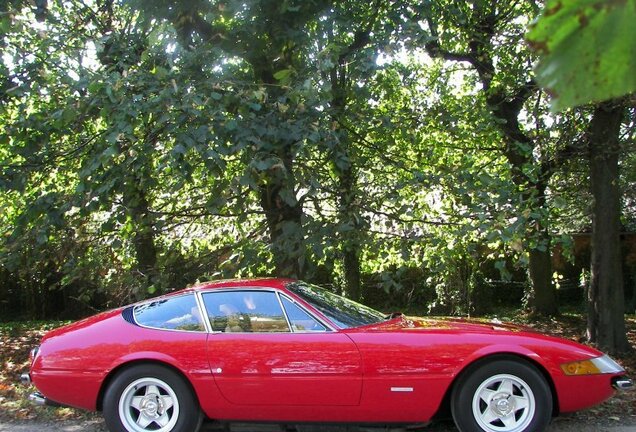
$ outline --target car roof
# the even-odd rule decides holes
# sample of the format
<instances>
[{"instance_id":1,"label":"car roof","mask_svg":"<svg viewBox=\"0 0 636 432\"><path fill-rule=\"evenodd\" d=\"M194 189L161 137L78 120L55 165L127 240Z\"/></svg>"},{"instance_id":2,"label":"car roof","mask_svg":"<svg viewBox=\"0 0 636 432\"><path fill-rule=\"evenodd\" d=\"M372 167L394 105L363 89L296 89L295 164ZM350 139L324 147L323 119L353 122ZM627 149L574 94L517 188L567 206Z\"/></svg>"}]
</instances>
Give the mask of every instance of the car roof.
<instances>
[{"instance_id":1,"label":"car roof","mask_svg":"<svg viewBox=\"0 0 636 432\"><path fill-rule=\"evenodd\" d=\"M239 289L243 288L250 289L284 289L287 284L298 281L293 279L281 278L252 278L248 279L232 279L212 281L200 283L194 285L186 288L165 293L161 295L144 299L126 306L132 306L160 300L186 294L217 289Z\"/></svg>"},{"instance_id":2,"label":"car roof","mask_svg":"<svg viewBox=\"0 0 636 432\"><path fill-rule=\"evenodd\" d=\"M238 289L243 288L257 289L262 288L277 288L281 289L291 282L296 282L292 279L282 278L251 278L247 279L232 279L213 281L200 283L177 292L186 292L191 291L195 292L207 290L234 288Z\"/></svg>"}]
</instances>

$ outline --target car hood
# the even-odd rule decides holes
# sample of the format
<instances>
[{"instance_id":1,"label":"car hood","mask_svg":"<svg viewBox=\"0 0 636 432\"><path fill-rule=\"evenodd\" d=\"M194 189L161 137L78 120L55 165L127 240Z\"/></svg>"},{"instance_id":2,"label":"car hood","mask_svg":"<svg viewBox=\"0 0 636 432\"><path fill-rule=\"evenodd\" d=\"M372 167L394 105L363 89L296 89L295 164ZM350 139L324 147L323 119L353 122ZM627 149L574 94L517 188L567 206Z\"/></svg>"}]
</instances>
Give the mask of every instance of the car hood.
<instances>
[{"instance_id":1,"label":"car hood","mask_svg":"<svg viewBox=\"0 0 636 432\"><path fill-rule=\"evenodd\" d=\"M498 333L502 332L525 333L538 333L530 328L525 326L503 323L497 320L486 320L442 317L438 318L430 318L406 316L401 316L396 318L372 325L364 326L364 331L398 332L417 331L447 331L467 333Z\"/></svg>"}]
</instances>

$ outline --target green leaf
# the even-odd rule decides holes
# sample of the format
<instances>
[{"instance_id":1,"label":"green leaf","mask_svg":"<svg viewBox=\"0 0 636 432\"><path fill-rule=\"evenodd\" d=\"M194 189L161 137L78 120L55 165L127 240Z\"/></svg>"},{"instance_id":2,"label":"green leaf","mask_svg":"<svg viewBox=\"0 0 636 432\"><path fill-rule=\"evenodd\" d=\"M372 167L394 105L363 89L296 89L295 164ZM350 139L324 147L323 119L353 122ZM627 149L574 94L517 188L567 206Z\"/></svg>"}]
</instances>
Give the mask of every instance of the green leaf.
<instances>
[{"instance_id":1,"label":"green leaf","mask_svg":"<svg viewBox=\"0 0 636 432\"><path fill-rule=\"evenodd\" d=\"M187 150L186 149L182 144L178 144L173 148L172 152L175 154L181 154L181 155L185 154Z\"/></svg>"},{"instance_id":2,"label":"green leaf","mask_svg":"<svg viewBox=\"0 0 636 432\"><path fill-rule=\"evenodd\" d=\"M71 108L65 108L62 114L62 120L65 122L69 123L74 120L77 116L77 112L75 109Z\"/></svg>"},{"instance_id":3,"label":"green leaf","mask_svg":"<svg viewBox=\"0 0 636 432\"><path fill-rule=\"evenodd\" d=\"M104 85L103 82L97 81L92 81L88 86L88 88L89 92L94 93L96 93L101 90L101 89Z\"/></svg>"},{"instance_id":4,"label":"green leaf","mask_svg":"<svg viewBox=\"0 0 636 432\"><path fill-rule=\"evenodd\" d=\"M231 131L236 130L237 126L238 126L236 121L232 119L225 123L225 128L229 131Z\"/></svg>"},{"instance_id":5,"label":"green leaf","mask_svg":"<svg viewBox=\"0 0 636 432\"><path fill-rule=\"evenodd\" d=\"M151 71L151 73L155 74L159 79L166 77L168 75L168 71L166 68L159 66L155 66Z\"/></svg>"},{"instance_id":6,"label":"green leaf","mask_svg":"<svg viewBox=\"0 0 636 432\"><path fill-rule=\"evenodd\" d=\"M106 86L106 93L110 101L110 102L114 103L118 101L116 99L114 96L112 87L108 86L107 88Z\"/></svg>"},{"instance_id":7,"label":"green leaf","mask_svg":"<svg viewBox=\"0 0 636 432\"><path fill-rule=\"evenodd\" d=\"M291 69L283 69L274 73L274 78L279 81L283 84L286 84L290 82L293 70Z\"/></svg>"},{"instance_id":8,"label":"green leaf","mask_svg":"<svg viewBox=\"0 0 636 432\"><path fill-rule=\"evenodd\" d=\"M621 0L547 0L543 14L533 25L526 38L541 58L536 68L536 78L539 84L553 96L552 110L557 111L583 104L611 99L636 91L636 2Z\"/></svg>"},{"instance_id":9,"label":"green leaf","mask_svg":"<svg viewBox=\"0 0 636 432\"><path fill-rule=\"evenodd\" d=\"M295 195L292 190L286 189L281 189L279 193L279 197L287 204L292 207L298 204L298 202Z\"/></svg>"},{"instance_id":10,"label":"green leaf","mask_svg":"<svg viewBox=\"0 0 636 432\"><path fill-rule=\"evenodd\" d=\"M9 33L9 32L11 28L11 18L8 14L3 16L0 19L0 33L4 34Z\"/></svg>"},{"instance_id":11,"label":"green leaf","mask_svg":"<svg viewBox=\"0 0 636 432\"><path fill-rule=\"evenodd\" d=\"M36 239L38 245L42 245L48 243L49 239L47 232L43 231L39 231Z\"/></svg>"},{"instance_id":12,"label":"green leaf","mask_svg":"<svg viewBox=\"0 0 636 432\"><path fill-rule=\"evenodd\" d=\"M113 145L104 150L101 156L101 160L106 160L110 159L114 156L115 156L119 153L118 149L116 145Z\"/></svg>"}]
</instances>

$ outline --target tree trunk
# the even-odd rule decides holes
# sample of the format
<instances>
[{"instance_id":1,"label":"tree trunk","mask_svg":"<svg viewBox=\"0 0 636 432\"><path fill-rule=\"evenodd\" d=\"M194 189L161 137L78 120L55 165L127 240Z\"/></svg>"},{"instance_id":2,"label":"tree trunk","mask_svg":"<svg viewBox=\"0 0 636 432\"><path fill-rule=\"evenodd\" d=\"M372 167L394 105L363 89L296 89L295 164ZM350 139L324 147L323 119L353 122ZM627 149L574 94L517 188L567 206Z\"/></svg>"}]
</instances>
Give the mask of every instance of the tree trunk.
<instances>
[{"instance_id":1,"label":"tree trunk","mask_svg":"<svg viewBox=\"0 0 636 432\"><path fill-rule=\"evenodd\" d=\"M263 173L264 179L260 186L258 191L261 207L265 214L270 240L270 249L273 255L275 268L275 275L279 277L299 279L304 276L307 265L307 256L305 244L305 233L302 221L303 211L302 204L295 199L296 180L294 174L295 157L294 148L294 142L279 137L278 141L272 142L270 153L282 161L282 166L273 167ZM268 85L268 96L272 101L285 96L285 92L274 77L274 62L270 58L285 57L285 65L291 67L291 60L277 52L270 56L265 52L261 52L249 59L254 69L254 77L257 82Z\"/></svg>"},{"instance_id":2,"label":"tree trunk","mask_svg":"<svg viewBox=\"0 0 636 432\"><path fill-rule=\"evenodd\" d=\"M133 235L132 242L137 264L137 270L145 279L148 286L153 285L156 277L157 252L154 235L154 225L145 191L141 189L138 183L138 179L131 177L124 193L124 203L126 206L128 215L133 220L135 227L135 232Z\"/></svg>"},{"instance_id":3,"label":"tree trunk","mask_svg":"<svg viewBox=\"0 0 636 432\"><path fill-rule=\"evenodd\" d=\"M263 172L265 180L258 189L261 207L265 214L270 240L270 246L274 261L276 276L290 278L302 278L304 274L306 255L304 233L302 223L302 217L303 213L302 204L295 200L295 181L293 171L293 154L290 146L280 143L279 151L276 156L282 160L283 165ZM293 197L293 202L289 202L289 197Z\"/></svg>"},{"instance_id":4,"label":"tree trunk","mask_svg":"<svg viewBox=\"0 0 636 432\"><path fill-rule=\"evenodd\" d=\"M345 284L345 289L347 296L353 300L357 301L361 300L362 294L360 264L360 242L358 238L360 229L360 218L355 207L355 199L356 197L355 186L356 179L351 162L348 162L344 168L338 168L339 192L339 215L340 223L344 225L349 225L351 228L341 232L343 261ZM349 158L348 151L345 157Z\"/></svg>"},{"instance_id":5,"label":"tree trunk","mask_svg":"<svg viewBox=\"0 0 636 432\"><path fill-rule=\"evenodd\" d=\"M526 144L530 149L536 146L533 140L522 131L519 120L521 104L508 101L502 94L494 94L486 100L495 117L499 119L498 126L506 141L506 147L504 153L511 166L511 175L513 182L520 188L524 204L536 211L546 207L545 193L551 172L541 169L538 180L531 180L524 172L525 167L530 164L536 164L528 152L524 152L519 144ZM558 306L555 286L552 282L551 249L551 237L546 227L547 221L532 219L527 222L529 226L527 242L536 242L539 247L530 247L528 251L529 260L528 273L533 293L533 300L531 307L533 314L549 316L558 314Z\"/></svg>"},{"instance_id":6,"label":"tree trunk","mask_svg":"<svg viewBox=\"0 0 636 432\"><path fill-rule=\"evenodd\" d=\"M556 294L552 281L551 256L549 250L530 249L529 254L529 275L533 285L533 290L534 296L532 309L535 314L549 316L558 314ZM549 242L549 234L547 238Z\"/></svg>"},{"instance_id":7,"label":"tree trunk","mask_svg":"<svg viewBox=\"0 0 636 432\"><path fill-rule=\"evenodd\" d=\"M529 250L529 263L528 270L533 289L533 295L532 310L534 314L548 316L558 315L558 306L556 289L552 281L551 238L545 221L535 220L530 223L532 231L530 235L536 241L537 246ZM526 196L526 201L535 202L536 208L544 208L547 206L545 197L545 193L547 188L547 183L539 180L533 185L534 189L530 190L536 194L534 197L530 193Z\"/></svg>"},{"instance_id":8,"label":"tree trunk","mask_svg":"<svg viewBox=\"0 0 636 432\"><path fill-rule=\"evenodd\" d=\"M351 245L345 245L343 252L343 256L344 274L347 292L348 297L355 301L361 300L362 294L361 280L360 263L359 250Z\"/></svg>"},{"instance_id":9,"label":"tree trunk","mask_svg":"<svg viewBox=\"0 0 636 432\"><path fill-rule=\"evenodd\" d=\"M601 349L613 354L627 351L631 348L626 336L624 313L624 294L620 237L620 215L621 209L619 183L619 132L625 109L621 103L608 102L600 105L596 108L588 130L589 146L590 179L593 198L593 216L591 280L588 296L588 339L598 344Z\"/></svg>"},{"instance_id":10,"label":"tree trunk","mask_svg":"<svg viewBox=\"0 0 636 432\"><path fill-rule=\"evenodd\" d=\"M332 152L332 163L338 178L338 212L339 224L348 228L340 232L346 295L351 299L357 301L361 300L363 296L361 283L360 258L360 242L361 218L356 204L357 194L356 188L357 180L357 174L351 159L352 155L352 143L348 131L340 130L337 143ZM338 64L330 71L330 78L332 89L331 107L334 124L340 125L344 117L348 101L348 89L350 83L344 63L345 57L341 57Z\"/></svg>"},{"instance_id":11,"label":"tree trunk","mask_svg":"<svg viewBox=\"0 0 636 432\"><path fill-rule=\"evenodd\" d=\"M281 192L286 185L277 178L270 178L270 182L260 187L260 200L261 206L265 213L270 239L271 251L274 257L275 275L279 277L302 278L304 273L305 263L305 246L301 220L302 214L302 207L299 202L292 206L281 197Z\"/></svg>"}]
</instances>

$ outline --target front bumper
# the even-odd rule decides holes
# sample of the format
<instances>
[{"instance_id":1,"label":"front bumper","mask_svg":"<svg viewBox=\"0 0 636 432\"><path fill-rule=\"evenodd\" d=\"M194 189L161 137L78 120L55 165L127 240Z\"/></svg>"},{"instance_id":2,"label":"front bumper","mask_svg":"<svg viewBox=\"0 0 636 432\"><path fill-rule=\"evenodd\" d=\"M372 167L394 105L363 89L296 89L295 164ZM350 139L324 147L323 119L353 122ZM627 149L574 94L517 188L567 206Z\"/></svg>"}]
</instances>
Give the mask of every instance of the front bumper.
<instances>
[{"instance_id":1,"label":"front bumper","mask_svg":"<svg viewBox=\"0 0 636 432\"><path fill-rule=\"evenodd\" d=\"M612 387L618 390L628 390L633 388L633 381L630 379L626 377L622 376L623 377L615 377L612 381Z\"/></svg>"}]
</instances>

